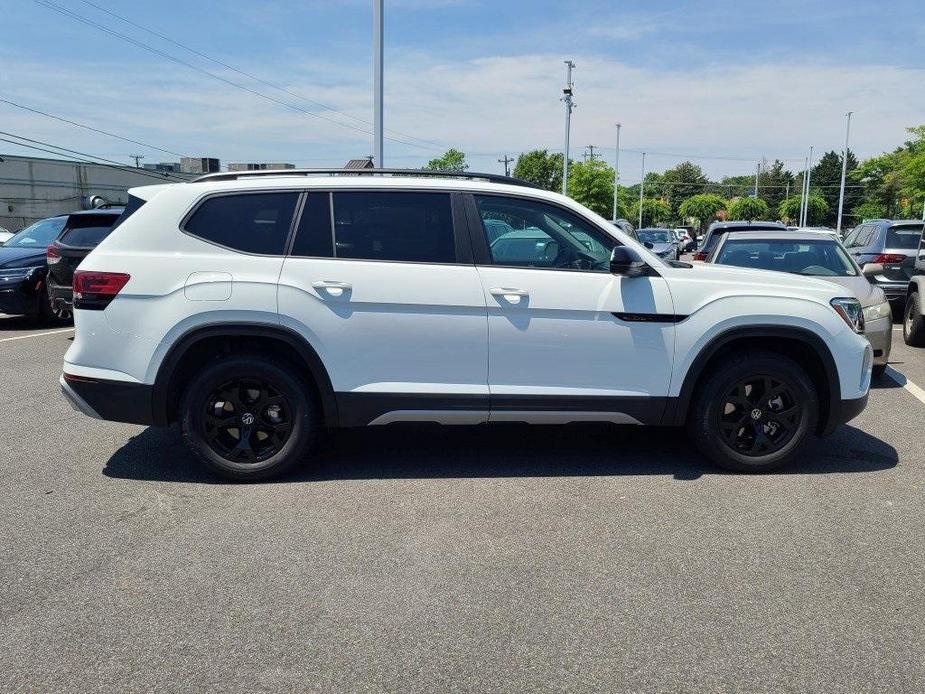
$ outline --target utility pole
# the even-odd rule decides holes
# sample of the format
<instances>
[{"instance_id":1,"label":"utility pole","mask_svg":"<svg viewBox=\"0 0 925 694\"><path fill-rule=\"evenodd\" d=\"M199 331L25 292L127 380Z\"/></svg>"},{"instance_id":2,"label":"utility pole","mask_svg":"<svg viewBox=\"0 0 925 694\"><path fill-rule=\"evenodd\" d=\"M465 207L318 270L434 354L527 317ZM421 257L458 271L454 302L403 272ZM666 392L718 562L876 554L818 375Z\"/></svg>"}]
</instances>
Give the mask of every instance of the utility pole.
<instances>
[{"instance_id":1,"label":"utility pole","mask_svg":"<svg viewBox=\"0 0 925 694\"><path fill-rule=\"evenodd\" d=\"M509 164L514 161L514 158L509 156L505 154L503 158L498 160L499 163L503 163L505 168L505 176L510 176L510 171Z\"/></svg>"},{"instance_id":2,"label":"utility pole","mask_svg":"<svg viewBox=\"0 0 925 694\"><path fill-rule=\"evenodd\" d=\"M841 235L843 209L845 189L847 162L849 143L850 127L851 117L853 112L848 111L846 115L846 125L845 146L843 152L843 157L840 186L839 201L837 219L837 234Z\"/></svg>"},{"instance_id":3,"label":"utility pole","mask_svg":"<svg viewBox=\"0 0 925 694\"><path fill-rule=\"evenodd\" d=\"M142 159L144 159L144 155L136 154L130 154L132 155L128 155L135 161L135 167L137 168L141 168L140 161Z\"/></svg>"},{"instance_id":4,"label":"utility pole","mask_svg":"<svg viewBox=\"0 0 925 694\"><path fill-rule=\"evenodd\" d=\"M374 69L374 154L376 167L384 169L383 134L384 119L383 114L383 98L384 94L383 85L384 39L384 0L373 0L373 47Z\"/></svg>"},{"instance_id":5,"label":"utility pole","mask_svg":"<svg viewBox=\"0 0 925 694\"><path fill-rule=\"evenodd\" d=\"M596 146L594 145L588 145L587 148L589 150L588 159L593 162L595 158L594 150Z\"/></svg>"},{"instance_id":6,"label":"utility pole","mask_svg":"<svg viewBox=\"0 0 925 694\"><path fill-rule=\"evenodd\" d=\"M614 169L614 187L613 210L613 221L615 222L618 217L618 201L619 193L618 189L619 173L620 136L621 124L617 123L616 149Z\"/></svg>"},{"instance_id":7,"label":"utility pole","mask_svg":"<svg viewBox=\"0 0 925 694\"><path fill-rule=\"evenodd\" d=\"M756 169L755 179L754 192L754 199L758 199L759 176L761 168L761 162L758 162Z\"/></svg>"},{"instance_id":8,"label":"utility pole","mask_svg":"<svg viewBox=\"0 0 925 694\"><path fill-rule=\"evenodd\" d=\"M642 151L642 176L640 186L639 207L638 228L642 228L643 208L644 180L645 178L645 161L646 153Z\"/></svg>"},{"instance_id":9,"label":"utility pole","mask_svg":"<svg viewBox=\"0 0 925 694\"><path fill-rule=\"evenodd\" d=\"M567 66L567 84L563 91L563 96L561 99L565 104L566 108L565 135L562 189L562 193L567 194L568 173L569 165L569 149L570 127L570 120L572 111L575 106L573 99L573 92L572 71L576 64L571 60L564 61Z\"/></svg>"}]
</instances>

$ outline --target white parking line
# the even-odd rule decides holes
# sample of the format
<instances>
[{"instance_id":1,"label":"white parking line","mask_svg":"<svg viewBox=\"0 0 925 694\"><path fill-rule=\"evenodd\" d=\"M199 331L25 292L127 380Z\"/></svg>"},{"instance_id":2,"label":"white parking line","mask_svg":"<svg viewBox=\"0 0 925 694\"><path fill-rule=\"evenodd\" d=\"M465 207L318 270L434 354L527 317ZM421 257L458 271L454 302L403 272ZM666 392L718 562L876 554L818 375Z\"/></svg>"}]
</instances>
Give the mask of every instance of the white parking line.
<instances>
[{"instance_id":1,"label":"white parking line","mask_svg":"<svg viewBox=\"0 0 925 694\"><path fill-rule=\"evenodd\" d=\"M925 390L907 379L906 376L887 365L885 373L894 381L901 386L921 402L925 405Z\"/></svg>"},{"instance_id":2,"label":"white parking line","mask_svg":"<svg viewBox=\"0 0 925 694\"><path fill-rule=\"evenodd\" d=\"M67 328L69 329L64 329L31 334L5 338L0 338L0 342L14 341L38 337L42 337L48 335L52 335L73 332L75 328Z\"/></svg>"}]
</instances>

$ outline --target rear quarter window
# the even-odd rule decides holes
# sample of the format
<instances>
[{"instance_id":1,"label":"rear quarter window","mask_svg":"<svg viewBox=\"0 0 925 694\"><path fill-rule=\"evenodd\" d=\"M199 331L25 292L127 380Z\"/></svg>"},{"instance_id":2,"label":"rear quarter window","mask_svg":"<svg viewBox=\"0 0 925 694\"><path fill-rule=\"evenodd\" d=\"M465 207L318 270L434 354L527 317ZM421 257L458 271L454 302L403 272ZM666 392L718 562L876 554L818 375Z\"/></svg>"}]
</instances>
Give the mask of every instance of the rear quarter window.
<instances>
[{"instance_id":1,"label":"rear quarter window","mask_svg":"<svg viewBox=\"0 0 925 694\"><path fill-rule=\"evenodd\" d=\"M206 241L235 250L248 253L283 256L299 192L275 192L270 193L244 193L215 196L204 200L184 223L183 230Z\"/></svg>"}]
</instances>

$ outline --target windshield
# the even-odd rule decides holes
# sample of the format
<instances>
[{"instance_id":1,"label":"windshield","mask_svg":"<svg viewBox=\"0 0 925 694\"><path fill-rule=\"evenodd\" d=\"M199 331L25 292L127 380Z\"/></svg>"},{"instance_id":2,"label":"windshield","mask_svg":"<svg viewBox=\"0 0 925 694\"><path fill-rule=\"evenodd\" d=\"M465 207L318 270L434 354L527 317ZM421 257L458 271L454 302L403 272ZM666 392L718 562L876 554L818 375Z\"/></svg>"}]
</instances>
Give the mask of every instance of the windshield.
<instances>
[{"instance_id":1,"label":"windshield","mask_svg":"<svg viewBox=\"0 0 925 694\"><path fill-rule=\"evenodd\" d=\"M791 241L783 240L749 240L730 240L722 246L715 260L719 264L750 268L779 271L812 276L854 276L858 274L854 265L840 244L833 240L824 239Z\"/></svg>"},{"instance_id":2,"label":"windshield","mask_svg":"<svg viewBox=\"0 0 925 694\"><path fill-rule=\"evenodd\" d=\"M44 249L56 239L66 223L66 217L54 217L37 222L19 232L3 244L5 248L11 247Z\"/></svg>"},{"instance_id":3,"label":"windshield","mask_svg":"<svg viewBox=\"0 0 925 694\"><path fill-rule=\"evenodd\" d=\"M655 244L663 244L671 242L671 237L669 231L665 230L659 230L639 229L638 234L639 240L644 243L647 242Z\"/></svg>"}]
</instances>

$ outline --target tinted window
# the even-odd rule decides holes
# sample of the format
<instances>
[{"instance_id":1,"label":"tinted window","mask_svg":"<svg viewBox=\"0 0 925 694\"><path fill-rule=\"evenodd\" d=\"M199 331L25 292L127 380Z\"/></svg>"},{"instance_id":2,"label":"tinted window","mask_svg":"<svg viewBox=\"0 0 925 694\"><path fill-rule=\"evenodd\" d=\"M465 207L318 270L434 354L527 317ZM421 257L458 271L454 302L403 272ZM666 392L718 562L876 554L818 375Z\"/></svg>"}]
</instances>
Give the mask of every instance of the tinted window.
<instances>
[{"instance_id":1,"label":"tinted window","mask_svg":"<svg viewBox=\"0 0 925 694\"><path fill-rule=\"evenodd\" d=\"M67 217L54 217L37 222L22 230L5 242L4 247L37 248L44 248L51 244L57 238L67 221Z\"/></svg>"},{"instance_id":2,"label":"tinted window","mask_svg":"<svg viewBox=\"0 0 925 694\"><path fill-rule=\"evenodd\" d=\"M487 239L492 239L492 228L501 222L513 229L489 242L489 248L494 264L540 268L609 271L609 259L616 240L568 211L536 201L494 196L476 196L476 202Z\"/></svg>"},{"instance_id":3,"label":"tinted window","mask_svg":"<svg viewBox=\"0 0 925 694\"><path fill-rule=\"evenodd\" d=\"M841 246L835 240L802 240L798 241L776 240L746 240L739 239L728 241L720 248L714 262L719 264L778 271L814 276L857 276L855 267Z\"/></svg>"},{"instance_id":4,"label":"tinted window","mask_svg":"<svg viewBox=\"0 0 925 694\"><path fill-rule=\"evenodd\" d=\"M914 249L918 248L919 243L922 233L922 226L895 226L888 229L887 234L885 248Z\"/></svg>"},{"instance_id":5,"label":"tinted window","mask_svg":"<svg viewBox=\"0 0 925 694\"><path fill-rule=\"evenodd\" d=\"M871 225L863 225L858 231L858 232L850 242L849 247L863 247L870 244L876 231L876 227Z\"/></svg>"},{"instance_id":6,"label":"tinted window","mask_svg":"<svg viewBox=\"0 0 925 694\"><path fill-rule=\"evenodd\" d=\"M335 233L335 257L344 258L434 263L455 263L456 257L450 198L449 194L389 192L347 192L333 194Z\"/></svg>"},{"instance_id":7,"label":"tinted window","mask_svg":"<svg viewBox=\"0 0 925 694\"><path fill-rule=\"evenodd\" d=\"M60 238L60 242L67 245L77 247L96 247L111 231L113 222L118 218L114 215L81 215L71 217L67 229Z\"/></svg>"},{"instance_id":8,"label":"tinted window","mask_svg":"<svg viewBox=\"0 0 925 694\"><path fill-rule=\"evenodd\" d=\"M333 257L333 243L331 219L331 199L329 193L309 193L303 208L296 237L293 246L292 255L310 257Z\"/></svg>"},{"instance_id":9,"label":"tinted window","mask_svg":"<svg viewBox=\"0 0 925 694\"><path fill-rule=\"evenodd\" d=\"M211 242L240 251L272 255L283 255L298 194L294 192L280 193L256 193L218 196L205 200L186 223L184 228L188 232Z\"/></svg>"}]
</instances>

